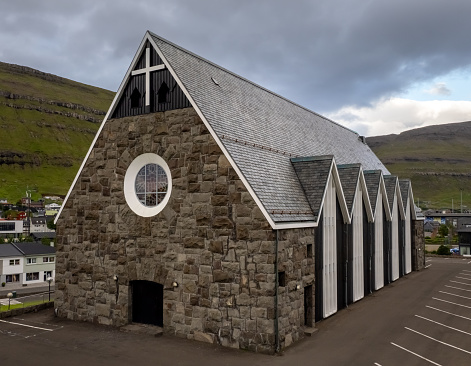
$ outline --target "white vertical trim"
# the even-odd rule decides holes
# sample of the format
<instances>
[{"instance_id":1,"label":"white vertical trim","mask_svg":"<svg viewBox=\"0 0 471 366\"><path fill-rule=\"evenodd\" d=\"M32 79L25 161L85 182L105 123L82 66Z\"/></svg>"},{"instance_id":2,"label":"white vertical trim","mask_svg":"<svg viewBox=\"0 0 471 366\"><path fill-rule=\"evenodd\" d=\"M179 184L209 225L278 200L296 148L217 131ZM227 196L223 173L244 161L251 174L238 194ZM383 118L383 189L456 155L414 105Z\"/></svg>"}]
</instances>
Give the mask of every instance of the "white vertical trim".
<instances>
[{"instance_id":1,"label":"white vertical trim","mask_svg":"<svg viewBox=\"0 0 471 366\"><path fill-rule=\"evenodd\" d=\"M357 184L356 192L353 207L352 218L353 240L353 264L352 262L353 270L353 300L354 302L364 297L364 275L363 244L363 200L361 186Z\"/></svg>"},{"instance_id":2,"label":"white vertical trim","mask_svg":"<svg viewBox=\"0 0 471 366\"><path fill-rule=\"evenodd\" d=\"M405 213L406 211L405 220L405 272L406 274L410 273L412 269L411 258L412 253L411 252L411 204L410 195L407 200L406 208Z\"/></svg>"},{"instance_id":3,"label":"white vertical trim","mask_svg":"<svg viewBox=\"0 0 471 366\"><path fill-rule=\"evenodd\" d=\"M400 197L395 194L393 203L392 216L392 236L391 234L392 240L392 261L391 259L392 267L392 281L398 280L399 276L399 237L398 233L399 217L398 202Z\"/></svg>"},{"instance_id":4,"label":"white vertical trim","mask_svg":"<svg viewBox=\"0 0 471 366\"><path fill-rule=\"evenodd\" d=\"M384 228L383 217L383 196L382 189L378 188L378 193L375 212L375 290L381 289L384 285L384 256L383 249L384 251L383 232Z\"/></svg>"},{"instance_id":5,"label":"white vertical trim","mask_svg":"<svg viewBox=\"0 0 471 366\"><path fill-rule=\"evenodd\" d=\"M323 209L324 214L323 223L323 309L323 317L325 318L333 314L337 311L337 268L336 233L336 190L332 175L329 175L328 181L326 187L326 191Z\"/></svg>"}]
</instances>

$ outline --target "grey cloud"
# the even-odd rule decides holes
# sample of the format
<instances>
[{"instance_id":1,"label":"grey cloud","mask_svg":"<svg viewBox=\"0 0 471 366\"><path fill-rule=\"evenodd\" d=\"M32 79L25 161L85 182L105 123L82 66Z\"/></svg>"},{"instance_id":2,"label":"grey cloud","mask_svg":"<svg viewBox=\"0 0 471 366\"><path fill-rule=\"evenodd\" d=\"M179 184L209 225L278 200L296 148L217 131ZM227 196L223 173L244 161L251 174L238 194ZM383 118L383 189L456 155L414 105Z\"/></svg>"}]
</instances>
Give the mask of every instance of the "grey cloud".
<instances>
[{"instance_id":1,"label":"grey cloud","mask_svg":"<svg viewBox=\"0 0 471 366\"><path fill-rule=\"evenodd\" d=\"M332 0L328 1L294 1L270 0L248 1L211 0L137 1L64 1L60 0L40 1L14 1L0 0L2 11L0 18L0 60L29 66L79 81L114 90L118 87L146 30L150 30L196 53L317 112L326 113L347 105L368 106L381 98L396 95L406 90L415 82L426 81L454 70L470 67L471 50L467 45L471 27L467 17L471 12L471 2L458 0L438 1L423 0L367 1Z\"/></svg>"}]
</instances>

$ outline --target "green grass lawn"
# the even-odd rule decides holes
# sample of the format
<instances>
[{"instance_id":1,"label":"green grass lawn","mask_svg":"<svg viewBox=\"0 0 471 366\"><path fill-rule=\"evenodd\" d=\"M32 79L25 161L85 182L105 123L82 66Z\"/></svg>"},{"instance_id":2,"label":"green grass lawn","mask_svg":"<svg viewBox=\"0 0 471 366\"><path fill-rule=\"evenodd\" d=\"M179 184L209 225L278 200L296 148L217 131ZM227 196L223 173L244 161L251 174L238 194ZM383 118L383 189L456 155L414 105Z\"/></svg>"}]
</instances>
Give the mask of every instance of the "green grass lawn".
<instances>
[{"instance_id":1,"label":"green grass lawn","mask_svg":"<svg viewBox=\"0 0 471 366\"><path fill-rule=\"evenodd\" d=\"M21 308L28 307L41 304L48 302L46 298L45 301L40 300L36 301L27 301L23 303L20 304L10 305L10 310ZM8 305L0 305L0 312L4 312L9 310L9 309ZM14 299L19 301L21 299ZM52 303L55 300L51 300Z\"/></svg>"}]
</instances>

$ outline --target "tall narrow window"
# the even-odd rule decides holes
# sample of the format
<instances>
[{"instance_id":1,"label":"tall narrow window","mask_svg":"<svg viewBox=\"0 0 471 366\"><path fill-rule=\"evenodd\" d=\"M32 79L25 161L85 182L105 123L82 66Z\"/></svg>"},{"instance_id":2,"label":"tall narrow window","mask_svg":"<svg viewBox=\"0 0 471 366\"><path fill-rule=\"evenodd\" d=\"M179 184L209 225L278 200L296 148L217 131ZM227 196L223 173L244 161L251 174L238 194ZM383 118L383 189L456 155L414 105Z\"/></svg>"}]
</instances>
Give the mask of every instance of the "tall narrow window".
<instances>
[{"instance_id":1,"label":"tall narrow window","mask_svg":"<svg viewBox=\"0 0 471 366\"><path fill-rule=\"evenodd\" d=\"M167 101L167 95L170 89L169 88L165 82L164 80L161 85L157 93L158 95L158 103L166 103Z\"/></svg>"},{"instance_id":2,"label":"tall narrow window","mask_svg":"<svg viewBox=\"0 0 471 366\"><path fill-rule=\"evenodd\" d=\"M279 273L278 271L278 283L280 287L285 287L286 285L286 275L284 271L280 271Z\"/></svg>"},{"instance_id":3,"label":"tall narrow window","mask_svg":"<svg viewBox=\"0 0 471 366\"><path fill-rule=\"evenodd\" d=\"M134 88L134 89L131 95L131 108L139 108L143 105L141 103L142 101L141 94L137 88Z\"/></svg>"}]
</instances>

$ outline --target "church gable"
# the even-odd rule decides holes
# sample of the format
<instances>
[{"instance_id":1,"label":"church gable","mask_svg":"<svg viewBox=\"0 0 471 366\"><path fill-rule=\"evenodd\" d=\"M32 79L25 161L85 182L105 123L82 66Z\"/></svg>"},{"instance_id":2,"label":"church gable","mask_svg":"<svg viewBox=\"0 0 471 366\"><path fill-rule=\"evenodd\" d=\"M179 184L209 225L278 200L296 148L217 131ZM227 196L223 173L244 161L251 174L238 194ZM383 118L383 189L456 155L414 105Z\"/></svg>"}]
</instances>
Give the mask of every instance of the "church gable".
<instances>
[{"instance_id":1,"label":"church gable","mask_svg":"<svg viewBox=\"0 0 471 366\"><path fill-rule=\"evenodd\" d=\"M128 74L126 83L120 94L118 101L111 115L114 118L119 118L178 109L190 107L191 105L180 87L173 77L163 61L148 40L138 52L139 56L135 64L131 66L131 72Z\"/></svg>"}]
</instances>

